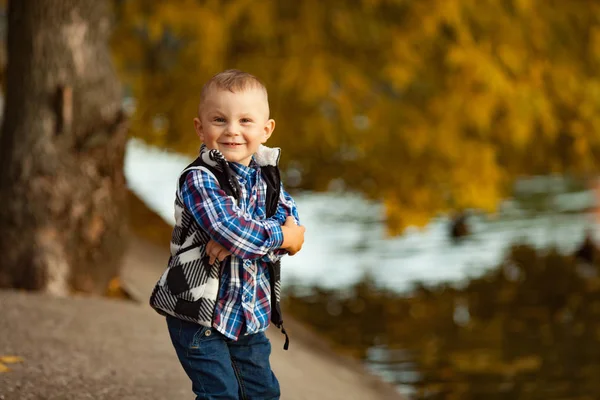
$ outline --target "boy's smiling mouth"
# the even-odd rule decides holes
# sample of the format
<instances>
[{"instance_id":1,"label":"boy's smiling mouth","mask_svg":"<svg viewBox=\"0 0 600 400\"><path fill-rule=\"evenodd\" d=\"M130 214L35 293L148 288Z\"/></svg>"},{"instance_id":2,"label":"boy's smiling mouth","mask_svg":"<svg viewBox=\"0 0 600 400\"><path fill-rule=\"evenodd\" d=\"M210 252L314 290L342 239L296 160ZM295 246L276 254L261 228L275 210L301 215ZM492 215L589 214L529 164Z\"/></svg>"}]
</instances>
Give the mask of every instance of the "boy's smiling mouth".
<instances>
[{"instance_id":1,"label":"boy's smiling mouth","mask_svg":"<svg viewBox=\"0 0 600 400\"><path fill-rule=\"evenodd\" d=\"M221 145L234 147L239 146L245 144L243 143L239 143L228 142L224 143L218 143Z\"/></svg>"}]
</instances>

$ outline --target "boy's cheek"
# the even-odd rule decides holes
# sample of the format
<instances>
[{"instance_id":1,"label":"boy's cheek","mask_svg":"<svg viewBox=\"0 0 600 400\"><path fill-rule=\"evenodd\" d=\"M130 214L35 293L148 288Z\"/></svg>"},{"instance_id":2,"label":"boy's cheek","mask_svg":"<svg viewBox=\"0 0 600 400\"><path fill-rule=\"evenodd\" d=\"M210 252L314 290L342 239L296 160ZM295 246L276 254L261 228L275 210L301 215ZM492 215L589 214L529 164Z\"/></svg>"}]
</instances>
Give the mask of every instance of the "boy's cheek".
<instances>
[{"instance_id":1,"label":"boy's cheek","mask_svg":"<svg viewBox=\"0 0 600 400\"><path fill-rule=\"evenodd\" d=\"M203 141L206 146L210 149L217 149L216 139L215 141L215 139L210 137L211 136L205 136Z\"/></svg>"}]
</instances>

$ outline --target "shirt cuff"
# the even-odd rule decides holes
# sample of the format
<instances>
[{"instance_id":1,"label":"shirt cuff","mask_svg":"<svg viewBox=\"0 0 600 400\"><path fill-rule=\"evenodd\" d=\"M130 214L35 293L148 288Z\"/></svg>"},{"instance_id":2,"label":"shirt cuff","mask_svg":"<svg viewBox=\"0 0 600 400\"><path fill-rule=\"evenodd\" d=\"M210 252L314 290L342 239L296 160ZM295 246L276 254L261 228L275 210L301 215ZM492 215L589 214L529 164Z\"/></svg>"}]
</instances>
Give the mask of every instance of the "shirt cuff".
<instances>
[{"instance_id":1,"label":"shirt cuff","mask_svg":"<svg viewBox=\"0 0 600 400\"><path fill-rule=\"evenodd\" d=\"M272 243L271 249L275 250L280 248L283 243L283 232L280 225L278 221L266 221L264 226L268 233Z\"/></svg>"}]
</instances>

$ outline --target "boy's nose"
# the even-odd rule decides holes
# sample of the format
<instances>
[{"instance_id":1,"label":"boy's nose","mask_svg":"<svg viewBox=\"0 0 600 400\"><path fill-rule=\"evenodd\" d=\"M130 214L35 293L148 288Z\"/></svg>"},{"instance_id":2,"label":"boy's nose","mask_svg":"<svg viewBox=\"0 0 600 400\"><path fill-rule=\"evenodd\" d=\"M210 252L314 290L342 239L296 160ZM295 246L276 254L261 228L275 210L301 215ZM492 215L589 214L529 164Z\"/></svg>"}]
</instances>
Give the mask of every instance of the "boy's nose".
<instances>
[{"instance_id":1,"label":"boy's nose","mask_svg":"<svg viewBox=\"0 0 600 400\"><path fill-rule=\"evenodd\" d=\"M226 134L232 136L241 134L240 133L240 127L236 124L229 124L226 131Z\"/></svg>"}]
</instances>

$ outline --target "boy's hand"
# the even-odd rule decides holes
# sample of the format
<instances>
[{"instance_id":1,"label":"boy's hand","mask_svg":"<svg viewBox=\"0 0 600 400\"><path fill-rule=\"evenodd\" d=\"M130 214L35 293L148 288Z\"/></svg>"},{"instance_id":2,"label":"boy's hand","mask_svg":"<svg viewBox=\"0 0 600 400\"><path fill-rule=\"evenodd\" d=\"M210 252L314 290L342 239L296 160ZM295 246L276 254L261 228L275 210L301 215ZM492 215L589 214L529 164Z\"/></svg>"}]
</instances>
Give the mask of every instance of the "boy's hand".
<instances>
[{"instance_id":1,"label":"boy's hand","mask_svg":"<svg viewBox=\"0 0 600 400\"><path fill-rule=\"evenodd\" d=\"M206 244L206 253L209 257L209 264L212 265L216 260L223 261L227 257L233 254L212 239Z\"/></svg>"},{"instance_id":2,"label":"boy's hand","mask_svg":"<svg viewBox=\"0 0 600 400\"><path fill-rule=\"evenodd\" d=\"M280 247L288 251L289 255L293 255L300 251L304 242L305 226L297 225L294 218L292 216L288 216L284 224L281 228L284 238L283 245Z\"/></svg>"}]
</instances>

